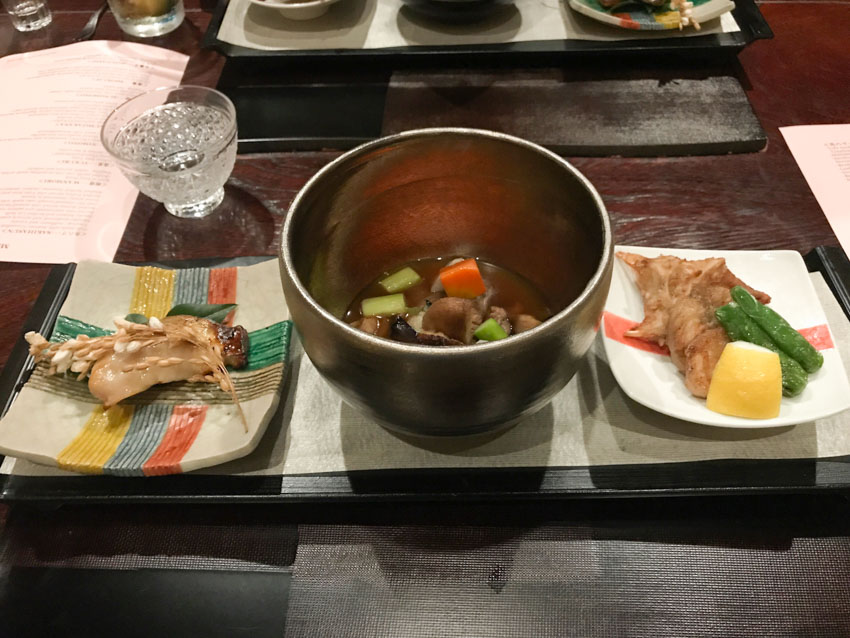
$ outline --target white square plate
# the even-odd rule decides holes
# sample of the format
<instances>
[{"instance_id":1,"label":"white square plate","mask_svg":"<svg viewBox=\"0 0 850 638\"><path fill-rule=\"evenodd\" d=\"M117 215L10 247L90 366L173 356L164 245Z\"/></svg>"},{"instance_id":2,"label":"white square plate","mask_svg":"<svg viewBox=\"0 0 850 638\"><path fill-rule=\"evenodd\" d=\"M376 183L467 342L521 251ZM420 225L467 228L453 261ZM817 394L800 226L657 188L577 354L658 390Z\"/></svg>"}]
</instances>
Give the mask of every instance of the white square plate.
<instances>
[{"instance_id":1,"label":"white square plate","mask_svg":"<svg viewBox=\"0 0 850 638\"><path fill-rule=\"evenodd\" d=\"M838 350L834 347L820 350L825 358L823 367L809 377L809 384L799 396L791 398L783 397L779 416L772 419L757 420L723 415L706 409L705 400L692 396L684 384L684 378L667 355L640 349L609 336L615 322L608 313L639 323L644 317L643 303L631 270L616 257L615 266L604 319L603 340L610 367L619 385L630 398L661 413L688 421L708 425L739 428L759 428L791 425L811 421L837 413L850 407L850 387ZM769 294L773 300L769 305L799 330L827 325L827 320L800 254L794 251L717 251L618 246L617 251L630 252L650 257L670 255L691 260L722 256L732 272L750 286Z\"/></svg>"}]
</instances>

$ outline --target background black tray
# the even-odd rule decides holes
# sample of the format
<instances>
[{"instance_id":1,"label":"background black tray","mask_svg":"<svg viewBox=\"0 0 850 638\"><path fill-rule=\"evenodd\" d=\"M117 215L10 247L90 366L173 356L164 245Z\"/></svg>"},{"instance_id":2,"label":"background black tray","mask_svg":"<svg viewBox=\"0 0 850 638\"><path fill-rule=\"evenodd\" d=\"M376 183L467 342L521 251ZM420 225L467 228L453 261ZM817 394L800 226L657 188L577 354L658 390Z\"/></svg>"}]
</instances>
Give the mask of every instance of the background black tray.
<instances>
[{"instance_id":1,"label":"background black tray","mask_svg":"<svg viewBox=\"0 0 850 638\"><path fill-rule=\"evenodd\" d=\"M202 43L228 56L217 85L237 106L240 153L350 148L398 130L428 126L468 126L492 128L532 140L566 156L663 156L754 152L763 149L767 139L750 106L742 84L747 85L734 55L754 40L772 37L772 33L753 0L738 0L734 15L742 30L736 33L607 42L560 40L466 46L426 46L363 50L262 51L227 44L216 38L228 3L220 0ZM524 130L507 130L499 110L470 119L457 107L469 98L470 86L500 92L506 87L487 75L492 71L511 74L543 68L561 75L547 82L543 95L536 94L538 109L529 109ZM625 104L641 103L648 112L671 113L662 138L655 127L634 126L619 117L620 102L596 96L597 91L608 91L600 80L614 81L621 87L616 93ZM401 90L392 82L400 75L413 72L426 74L425 86L441 86L440 90ZM587 102L611 111L611 117L596 117L597 126L587 128ZM447 90L445 76L456 72L465 75L459 86ZM430 106L421 110L399 107L399 99ZM669 108L683 100L690 108ZM446 102L432 103L437 94ZM442 114L437 123L428 115ZM551 127L554 117L563 125Z\"/></svg>"},{"instance_id":2,"label":"background black tray","mask_svg":"<svg viewBox=\"0 0 850 638\"><path fill-rule=\"evenodd\" d=\"M790 493L835 491L850 494L850 456L825 459L760 460L727 460L649 465L447 470L384 470L302 475L250 477L193 474L137 478L103 476L37 477L0 475L0 500L62 503L79 502L295 502L308 503L398 501L507 501L576 498ZM54 266L23 329L50 332L73 277L74 264ZM805 256L809 271L821 271L837 295L849 317L848 294L850 263L841 248L821 247ZM4 415L31 371L32 363L23 338L12 353L0 377L0 402ZM185 267L215 264L207 260L179 263ZM230 266L257 262L257 258L228 261ZM284 396L295 390L290 386Z\"/></svg>"},{"instance_id":3,"label":"background black tray","mask_svg":"<svg viewBox=\"0 0 850 638\"><path fill-rule=\"evenodd\" d=\"M283 51L266 51L237 46L218 40L218 34L229 0L219 0L201 46L215 49L230 58L260 61L268 68L272 66L299 69L308 68L315 72L317 66L339 68L356 64L370 69L389 66L396 68L426 65L434 67L482 65L497 66L511 65L518 66L557 65L571 59L649 56L663 56L668 59L675 52L685 53L689 59L723 57L736 54L753 41L774 37L772 32L753 0L737 0L733 14L741 30L735 33L730 33L636 41L630 40L604 42L576 40L557 40L462 46L426 46L355 50L346 49Z\"/></svg>"}]
</instances>

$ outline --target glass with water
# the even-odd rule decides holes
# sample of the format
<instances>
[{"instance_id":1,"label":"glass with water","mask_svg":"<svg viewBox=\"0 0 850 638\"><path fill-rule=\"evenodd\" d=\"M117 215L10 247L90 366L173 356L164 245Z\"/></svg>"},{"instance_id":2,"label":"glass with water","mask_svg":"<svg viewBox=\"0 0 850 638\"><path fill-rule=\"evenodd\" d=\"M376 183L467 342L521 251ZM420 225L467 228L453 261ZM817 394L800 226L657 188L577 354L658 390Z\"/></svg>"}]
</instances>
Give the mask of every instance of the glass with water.
<instances>
[{"instance_id":1,"label":"glass with water","mask_svg":"<svg viewBox=\"0 0 850 638\"><path fill-rule=\"evenodd\" d=\"M50 24L52 20L52 16L46 0L2 0L2 4L8 13L15 29L24 32L38 30Z\"/></svg>"},{"instance_id":2,"label":"glass with water","mask_svg":"<svg viewBox=\"0 0 850 638\"><path fill-rule=\"evenodd\" d=\"M137 37L154 37L171 32L181 24L184 18L184 9L183 0L108 0L109 7L121 29L128 34Z\"/></svg>"},{"instance_id":3,"label":"glass with water","mask_svg":"<svg viewBox=\"0 0 850 638\"><path fill-rule=\"evenodd\" d=\"M146 195L164 204L167 211L179 217L205 217L221 203L224 196L223 186L233 169L237 147L237 131L234 105L226 96L215 90L196 86L184 86L158 89L133 98L115 109L107 118L102 128L101 137L104 147L118 162L124 175Z\"/></svg>"}]
</instances>

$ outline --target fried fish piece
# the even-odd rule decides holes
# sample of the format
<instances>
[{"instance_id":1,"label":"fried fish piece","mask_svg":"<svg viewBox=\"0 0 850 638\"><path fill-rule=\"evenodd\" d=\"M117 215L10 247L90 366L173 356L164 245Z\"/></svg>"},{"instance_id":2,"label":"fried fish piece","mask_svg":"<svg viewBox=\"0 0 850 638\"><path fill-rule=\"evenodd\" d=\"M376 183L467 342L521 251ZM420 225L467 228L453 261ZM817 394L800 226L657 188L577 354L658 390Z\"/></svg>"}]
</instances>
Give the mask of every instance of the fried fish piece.
<instances>
[{"instance_id":1,"label":"fried fish piece","mask_svg":"<svg viewBox=\"0 0 850 638\"><path fill-rule=\"evenodd\" d=\"M724 348L730 342L724 328L718 326L704 331L687 345L685 349L685 368L683 372L685 376L685 385L692 394L700 398L706 398L713 372Z\"/></svg>"},{"instance_id":2,"label":"fried fish piece","mask_svg":"<svg viewBox=\"0 0 850 638\"><path fill-rule=\"evenodd\" d=\"M241 413L233 382L225 366L238 368L246 366L249 343L246 330L240 326L232 327L194 316L179 315L161 318L151 317L148 324L139 324L115 317L116 333L90 339L85 334L61 343L52 343L37 333L29 332L25 336L34 360L49 362L48 374L76 373L81 381L88 376L89 391L107 407L156 385L181 380L216 383L232 396Z\"/></svg>"},{"instance_id":3,"label":"fried fish piece","mask_svg":"<svg viewBox=\"0 0 850 638\"><path fill-rule=\"evenodd\" d=\"M184 380L221 383L223 376L220 369L222 363L236 368L245 367L248 344L247 332L240 325L233 328L204 319L191 316L180 315L163 318L158 322L162 329L139 334L134 339L141 347L118 346L95 362L89 374L89 391L107 407L156 385Z\"/></svg>"},{"instance_id":4,"label":"fried fish piece","mask_svg":"<svg viewBox=\"0 0 850 638\"><path fill-rule=\"evenodd\" d=\"M675 302L683 298L692 297L712 307L712 318L714 309L731 301L729 289L740 284L764 304L770 303L770 296L750 287L733 274L727 267L724 258L709 258L701 260L687 260L672 256L663 255L655 258L650 258L632 253L618 252L617 256L633 270L644 304L645 317L642 323L627 332L627 336L640 338L665 346L669 313Z\"/></svg>"},{"instance_id":5,"label":"fried fish piece","mask_svg":"<svg viewBox=\"0 0 850 638\"><path fill-rule=\"evenodd\" d=\"M618 252L617 256L633 270L644 305L644 320L624 335L646 340L668 348L672 361L685 376L685 384L695 396L706 397L714 367L728 339L714 316L714 309L731 302L730 289L737 285L744 287L762 303L770 303L769 295L749 287L729 270L724 258L710 258L699 260L687 260L667 255L651 258L631 253Z\"/></svg>"}]
</instances>

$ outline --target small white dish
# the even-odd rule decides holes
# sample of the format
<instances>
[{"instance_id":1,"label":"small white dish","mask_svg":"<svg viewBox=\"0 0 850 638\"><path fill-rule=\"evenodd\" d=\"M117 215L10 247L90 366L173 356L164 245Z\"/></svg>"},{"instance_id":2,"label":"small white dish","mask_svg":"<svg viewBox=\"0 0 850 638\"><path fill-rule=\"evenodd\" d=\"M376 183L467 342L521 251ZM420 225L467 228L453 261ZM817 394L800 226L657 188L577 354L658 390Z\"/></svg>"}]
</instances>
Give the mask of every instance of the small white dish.
<instances>
[{"instance_id":1,"label":"small white dish","mask_svg":"<svg viewBox=\"0 0 850 638\"><path fill-rule=\"evenodd\" d=\"M808 385L798 397L783 397L779 416L772 419L756 420L723 415L706 409L705 400L692 396L684 384L684 378L667 355L636 347L644 342L618 338L622 330L616 330L617 317L629 320L632 325L640 322L644 315L642 299L630 269L615 257L615 266L603 324L603 341L608 361L615 378L625 394L635 401L661 413L695 423L731 428L759 428L785 426L808 422L829 416L850 408L850 385L838 351L835 347L823 349L824 365L818 372L810 375ZM827 325L827 320L801 256L795 251L718 251L619 246L616 250L654 257L664 254L692 260L723 256L732 272L749 285L770 295L772 300L769 306L784 316L797 330Z\"/></svg>"},{"instance_id":2,"label":"small white dish","mask_svg":"<svg viewBox=\"0 0 850 638\"><path fill-rule=\"evenodd\" d=\"M263 7L276 10L284 17L291 20L311 20L319 17L325 14L329 9L331 5L340 0L311 0L303 2L289 2L281 0L251 0L252 4Z\"/></svg>"}]
</instances>

